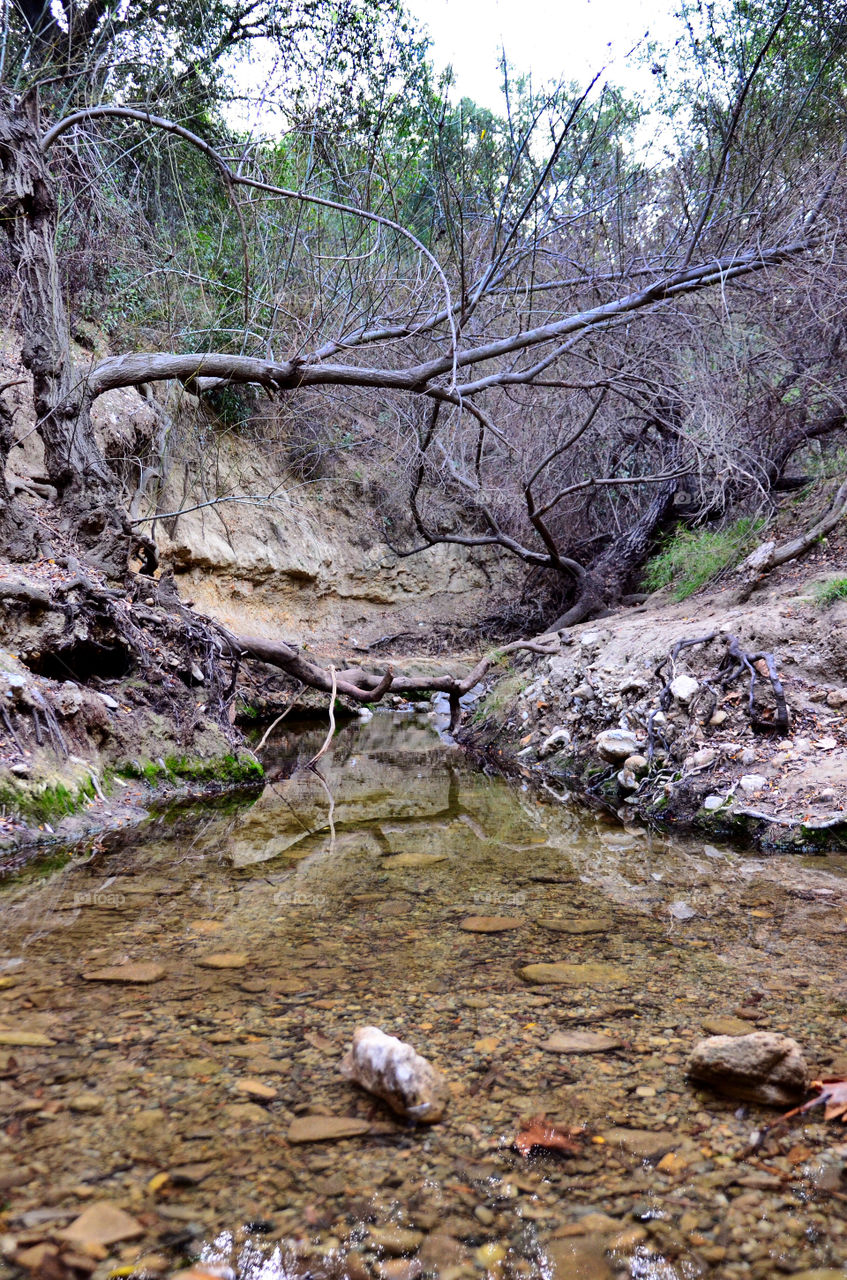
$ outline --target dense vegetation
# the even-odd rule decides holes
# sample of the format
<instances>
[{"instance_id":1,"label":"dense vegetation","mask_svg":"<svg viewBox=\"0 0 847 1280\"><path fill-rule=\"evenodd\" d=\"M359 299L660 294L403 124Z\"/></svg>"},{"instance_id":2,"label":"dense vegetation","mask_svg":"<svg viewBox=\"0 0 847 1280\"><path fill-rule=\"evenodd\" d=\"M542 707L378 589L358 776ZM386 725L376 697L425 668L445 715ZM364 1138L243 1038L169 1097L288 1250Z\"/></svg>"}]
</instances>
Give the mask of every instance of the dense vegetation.
<instances>
[{"instance_id":1,"label":"dense vegetation","mask_svg":"<svg viewBox=\"0 0 847 1280\"><path fill-rule=\"evenodd\" d=\"M840 470L845 433L847 276L843 238L847 14L832 0L684 5L674 47L649 50L656 92L637 101L609 82L536 88L505 66L501 115L462 99L430 69L425 42L395 0L289 0L285 5L164 3L61 5L19 0L10 12L0 65L7 119L39 88L41 134L59 210L55 246L72 333L83 340L105 322L112 350L151 354L137 366L94 370L83 405L70 411L69 374L44 371L39 410L48 476L77 533L114 482L135 517L154 511L174 450L197 445L156 436L105 462L64 444L104 385L135 385L175 376L205 397L218 431L252 434L304 481L331 486L359 475L389 543L403 554L439 541L496 546L528 565L545 622L573 622L641 587L644 564L659 549L647 583L675 570L659 542L678 526L703 530L723 565L766 525L779 488ZM21 217L7 186L3 202L10 249L0 268L11 297L25 272ZM113 576L133 549L153 558L124 521L105 563ZM31 353L42 321L25 297L17 312ZM8 553L33 554L15 515ZM189 354L196 364L155 364L154 353ZM676 540L676 555L704 542L698 533Z\"/></svg>"}]
</instances>

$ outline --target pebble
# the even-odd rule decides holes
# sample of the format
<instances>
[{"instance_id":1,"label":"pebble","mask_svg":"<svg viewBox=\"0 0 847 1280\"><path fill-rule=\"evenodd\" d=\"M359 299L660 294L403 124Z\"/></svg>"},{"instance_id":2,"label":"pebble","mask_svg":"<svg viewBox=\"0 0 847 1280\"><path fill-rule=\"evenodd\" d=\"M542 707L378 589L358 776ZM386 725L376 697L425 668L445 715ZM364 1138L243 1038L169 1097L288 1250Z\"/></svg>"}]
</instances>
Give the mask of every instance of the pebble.
<instances>
[{"instance_id":1,"label":"pebble","mask_svg":"<svg viewBox=\"0 0 847 1280\"><path fill-rule=\"evenodd\" d=\"M339 1140L344 1138L360 1136L369 1132L372 1126L370 1122L355 1117L311 1115L296 1118L291 1124L286 1134L287 1142L295 1144Z\"/></svg>"},{"instance_id":2,"label":"pebble","mask_svg":"<svg viewBox=\"0 0 847 1280\"><path fill-rule=\"evenodd\" d=\"M70 1110L79 1113L97 1113L103 1110L104 1100L101 1096L90 1092L75 1095L69 1099L68 1104Z\"/></svg>"},{"instance_id":3,"label":"pebble","mask_svg":"<svg viewBox=\"0 0 847 1280\"><path fill-rule=\"evenodd\" d=\"M47 1036L40 1033L21 1030L0 1030L0 1045L12 1047L51 1047L55 1045L56 1041Z\"/></svg>"},{"instance_id":4,"label":"pebble","mask_svg":"<svg viewBox=\"0 0 847 1280\"><path fill-rule=\"evenodd\" d=\"M546 1051L559 1054L589 1054L609 1052L622 1046L621 1040L601 1032L582 1031L556 1032L539 1046Z\"/></svg>"},{"instance_id":5,"label":"pebble","mask_svg":"<svg viewBox=\"0 0 847 1280\"><path fill-rule=\"evenodd\" d=\"M600 1237L585 1236L571 1239L551 1240L544 1248L548 1266L543 1266L543 1274L551 1280L611 1280L614 1274L606 1258L606 1242Z\"/></svg>"},{"instance_id":6,"label":"pebble","mask_svg":"<svg viewBox=\"0 0 847 1280\"><path fill-rule=\"evenodd\" d=\"M614 1128L602 1132L601 1136L606 1144L614 1148L618 1148L642 1160L656 1160L681 1143L681 1137L672 1133L622 1128Z\"/></svg>"},{"instance_id":7,"label":"pebble","mask_svg":"<svg viewBox=\"0 0 847 1280\"><path fill-rule=\"evenodd\" d=\"M107 1201L92 1203L68 1228L54 1232L56 1238L78 1245L84 1249L92 1244L106 1246L126 1240L136 1239L144 1234L144 1227L119 1207Z\"/></svg>"},{"instance_id":8,"label":"pebble","mask_svg":"<svg viewBox=\"0 0 847 1280\"><path fill-rule=\"evenodd\" d=\"M495 933L507 931L519 928L525 922L521 919L516 917L498 916L470 916L462 920L459 926L463 931L478 933Z\"/></svg>"},{"instance_id":9,"label":"pebble","mask_svg":"<svg viewBox=\"0 0 847 1280\"><path fill-rule=\"evenodd\" d=\"M540 927L553 931L577 936L587 934L604 932L612 927L613 922L611 918L586 916L584 917L562 918L544 917L538 919L537 923Z\"/></svg>"},{"instance_id":10,"label":"pebble","mask_svg":"<svg viewBox=\"0 0 847 1280\"><path fill-rule=\"evenodd\" d=\"M399 1256L416 1251L422 1243L424 1238L423 1232L394 1225L383 1227L369 1226L367 1243L372 1244L393 1256Z\"/></svg>"},{"instance_id":11,"label":"pebble","mask_svg":"<svg viewBox=\"0 0 847 1280\"><path fill-rule=\"evenodd\" d=\"M416 1280L423 1274L423 1265L418 1258L407 1259L403 1258L393 1258L376 1262L375 1267L376 1274L382 1280Z\"/></svg>"},{"instance_id":12,"label":"pebble","mask_svg":"<svg viewBox=\"0 0 847 1280\"><path fill-rule=\"evenodd\" d=\"M750 1027L749 1022L738 1017L727 1016L704 1019L701 1025L704 1032L710 1036L733 1036L746 1035L750 1033Z\"/></svg>"},{"instance_id":13,"label":"pebble","mask_svg":"<svg viewBox=\"0 0 847 1280\"><path fill-rule=\"evenodd\" d=\"M274 1088L265 1084L258 1080L251 1078L236 1081L235 1086L236 1090L249 1096L255 1098L270 1101L274 1099L278 1096L278 1091Z\"/></svg>"},{"instance_id":14,"label":"pebble","mask_svg":"<svg viewBox=\"0 0 847 1280\"><path fill-rule=\"evenodd\" d=\"M437 853L425 853L405 853L387 856L382 859L381 866L392 869L415 868L422 868L446 861L448 855Z\"/></svg>"},{"instance_id":15,"label":"pebble","mask_svg":"<svg viewBox=\"0 0 847 1280\"><path fill-rule=\"evenodd\" d=\"M223 970L240 969L245 967L248 963L248 957L245 953L237 952L221 952L208 954L197 959L197 964L205 968Z\"/></svg>"}]
</instances>

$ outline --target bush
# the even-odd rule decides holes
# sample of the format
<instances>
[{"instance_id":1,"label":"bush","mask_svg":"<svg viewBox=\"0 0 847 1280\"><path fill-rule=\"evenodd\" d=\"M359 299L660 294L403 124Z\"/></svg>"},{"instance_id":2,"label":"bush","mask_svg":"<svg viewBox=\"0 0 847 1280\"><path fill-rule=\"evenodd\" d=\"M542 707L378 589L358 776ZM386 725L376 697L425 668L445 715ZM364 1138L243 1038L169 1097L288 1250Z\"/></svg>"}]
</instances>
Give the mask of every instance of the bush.
<instances>
[{"instance_id":1,"label":"bush","mask_svg":"<svg viewBox=\"0 0 847 1280\"><path fill-rule=\"evenodd\" d=\"M813 597L818 606L825 607L831 605L840 600L847 598L847 577L831 578L825 582L816 583L813 587Z\"/></svg>"},{"instance_id":2,"label":"bush","mask_svg":"<svg viewBox=\"0 0 847 1280\"><path fill-rule=\"evenodd\" d=\"M670 536L661 550L646 563L644 578L645 589L652 592L673 583L673 600L680 601L691 595L721 571L737 563L748 550L762 524L761 519L742 518L723 530L713 531L702 529L678 529Z\"/></svg>"}]
</instances>

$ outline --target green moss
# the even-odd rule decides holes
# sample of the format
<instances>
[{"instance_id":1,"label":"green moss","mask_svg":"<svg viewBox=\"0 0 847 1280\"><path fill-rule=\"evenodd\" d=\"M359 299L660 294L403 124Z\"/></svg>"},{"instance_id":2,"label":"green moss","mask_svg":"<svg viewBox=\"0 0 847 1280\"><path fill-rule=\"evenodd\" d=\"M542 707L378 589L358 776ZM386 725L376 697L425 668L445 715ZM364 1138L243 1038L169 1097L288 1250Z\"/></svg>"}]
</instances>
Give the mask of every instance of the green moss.
<instances>
[{"instance_id":1,"label":"green moss","mask_svg":"<svg viewBox=\"0 0 847 1280\"><path fill-rule=\"evenodd\" d=\"M174 783L180 781L211 784L236 785L260 781L264 775L263 767L253 757L229 754L209 759L192 758L172 755L148 762L128 761L114 770L121 777L145 781L150 786L154 788L161 782Z\"/></svg>"},{"instance_id":2,"label":"green moss","mask_svg":"<svg viewBox=\"0 0 847 1280\"><path fill-rule=\"evenodd\" d=\"M0 806L17 815L25 821L39 824L52 823L77 812L89 798L93 798L96 793L90 777L74 790L62 783L40 786L16 786L8 784L0 787Z\"/></svg>"}]
</instances>

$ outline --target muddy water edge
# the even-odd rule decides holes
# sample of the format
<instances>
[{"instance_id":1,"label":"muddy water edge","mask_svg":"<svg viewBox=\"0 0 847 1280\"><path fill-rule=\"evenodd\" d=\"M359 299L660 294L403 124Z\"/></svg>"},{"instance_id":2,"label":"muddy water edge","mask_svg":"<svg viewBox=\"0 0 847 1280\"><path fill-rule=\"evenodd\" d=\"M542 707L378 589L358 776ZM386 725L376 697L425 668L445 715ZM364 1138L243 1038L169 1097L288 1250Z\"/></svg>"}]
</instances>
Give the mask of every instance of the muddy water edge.
<instances>
[{"instance_id":1,"label":"muddy water edge","mask_svg":"<svg viewBox=\"0 0 847 1280\"><path fill-rule=\"evenodd\" d=\"M239 808L177 808L133 833L63 851L6 875L0 892L0 1280L168 1273L197 1257L249 1277L326 1276L412 1280L422 1275L585 1279L847 1274L847 1136L838 1122L796 1124L744 1159L751 1132L776 1114L720 1097L685 1080L685 1060L694 1043L714 1027L785 1032L799 1040L816 1075L847 1074L847 860L838 856L764 858L612 825L473 770L425 717L380 714L339 731L317 777L302 767L323 739L319 727L280 732L266 756L271 780L259 798ZM356 1027L368 1023L408 1040L448 1075L452 1096L447 1118L435 1127L410 1128L341 1076L338 1062ZM520 1156L512 1144L524 1118L538 1114L585 1132L581 1154ZM130 1217L123 1240L84 1247L61 1234L85 1211L106 1203ZM318 1136L331 1116L357 1119L361 1133L341 1140L290 1141L290 1125L308 1115ZM580 965L574 985L531 986L519 974L524 965L547 960ZM593 1053L553 1051L546 1042L576 1030L600 1033ZM513 927L490 933L463 930L467 916L510 916Z\"/></svg>"}]
</instances>

